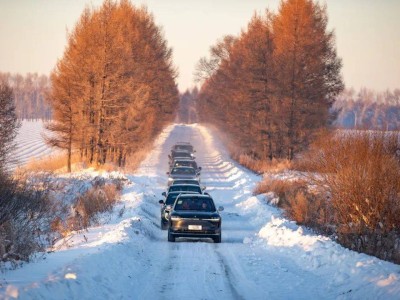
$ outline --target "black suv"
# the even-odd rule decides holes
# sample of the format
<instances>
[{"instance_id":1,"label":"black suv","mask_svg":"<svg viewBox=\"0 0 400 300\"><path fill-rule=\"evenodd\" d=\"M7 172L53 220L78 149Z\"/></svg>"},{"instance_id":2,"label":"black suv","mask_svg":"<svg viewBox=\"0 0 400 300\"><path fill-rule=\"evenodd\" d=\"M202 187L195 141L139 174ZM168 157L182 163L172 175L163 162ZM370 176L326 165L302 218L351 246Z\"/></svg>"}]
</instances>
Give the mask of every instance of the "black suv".
<instances>
[{"instance_id":1,"label":"black suv","mask_svg":"<svg viewBox=\"0 0 400 300\"><path fill-rule=\"evenodd\" d=\"M175 242L176 238L184 237L195 238L212 238L216 244L221 242L221 218L219 211L223 211L223 207L216 208L213 200L209 195L191 194L180 194L176 199L172 208L169 214L169 218L168 222L169 226L168 231L168 242Z\"/></svg>"}]
</instances>

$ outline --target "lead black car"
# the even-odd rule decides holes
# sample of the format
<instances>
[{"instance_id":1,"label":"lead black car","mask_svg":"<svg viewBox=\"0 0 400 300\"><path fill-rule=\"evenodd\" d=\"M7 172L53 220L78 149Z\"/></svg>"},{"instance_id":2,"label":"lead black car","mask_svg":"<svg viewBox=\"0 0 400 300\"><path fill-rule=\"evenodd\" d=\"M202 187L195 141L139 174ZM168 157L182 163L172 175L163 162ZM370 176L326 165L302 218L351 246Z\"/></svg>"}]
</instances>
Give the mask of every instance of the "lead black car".
<instances>
[{"instance_id":1,"label":"lead black car","mask_svg":"<svg viewBox=\"0 0 400 300\"><path fill-rule=\"evenodd\" d=\"M220 207L217 211L213 200L209 195L189 194L181 194L176 199L170 214L169 220L168 237L168 242L175 242L175 238L212 238L216 244L221 242L221 218L219 211L223 211L223 207Z\"/></svg>"}]
</instances>

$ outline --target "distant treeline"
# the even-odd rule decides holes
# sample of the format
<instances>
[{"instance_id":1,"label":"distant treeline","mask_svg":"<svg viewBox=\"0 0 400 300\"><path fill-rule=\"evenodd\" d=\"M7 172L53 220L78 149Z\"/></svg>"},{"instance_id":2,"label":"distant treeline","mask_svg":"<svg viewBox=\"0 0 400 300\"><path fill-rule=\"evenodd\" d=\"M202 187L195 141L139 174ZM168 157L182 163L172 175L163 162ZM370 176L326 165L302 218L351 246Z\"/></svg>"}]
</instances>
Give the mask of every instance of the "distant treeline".
<instances>
[{"instance_id":1,"label":"distant treeline","mask_svg":"<svg viewBox=\"0 0 400 300\"><path fill-rule=\"evenodd\" d=\"M49 78L45 75L39 75L36 73L29 73L25 75L5 73L0 72L0 79L7 83L13 90L16 116L20 119L51 119L51 109L49 104L47 103L46 98L49 92L51 84Z\"/></svg>"},{"instance_id":2,"label":"distant treeline","mask_svg":"<svg viewBox=\"0 0 400 300\"><path fill-rule=\"evenodd\" d=\"M198 119L196 107L196 102L195 102L198 96L198 90L196 86L195 88L191 90L187 90L182 94L180 94L180 99L177 116L177 120L175 120L179 123L185 123L190 124L198 122Z\"/></svg>"},{"instance_id":3,"label":"distant treeline","mask_svg":"<svg viewBox=\"0 0 400 300\"><path fill-rule=\"evenodd\" d=\"M400 130L400 89L396 89L393 91L388 90L384 92L380 93L364 88L357 93L354 89L346 89L338 96L333 106L333 110L337 115L335 125L339 127L348 128L383 130Z\"/></svg>"}]
</instances>

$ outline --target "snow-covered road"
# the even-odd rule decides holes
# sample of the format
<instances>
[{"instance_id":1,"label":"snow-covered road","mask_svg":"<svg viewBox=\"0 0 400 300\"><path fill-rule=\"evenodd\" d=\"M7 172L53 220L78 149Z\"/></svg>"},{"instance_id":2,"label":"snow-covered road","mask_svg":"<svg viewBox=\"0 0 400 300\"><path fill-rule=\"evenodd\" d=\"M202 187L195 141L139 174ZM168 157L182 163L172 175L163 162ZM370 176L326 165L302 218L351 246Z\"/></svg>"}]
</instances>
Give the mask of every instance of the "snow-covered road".
<instances>
[{"instance_id":1,"label":"snow-covered road","mask_svg":"<svg viewBox=\"0 0 400 300\"><path fill-rule=\"evenodd\" d=\"M232 161L224 148L208 128L198 125L183 125L175 124L166 128L156 141L154 149L136 173L128 177L132 183L125 188L123 198L110 223L73 236L54 253L47 255L45 259L26 265L20 269L0 274L0 298L43 299L337 299L400 299L400 266L345 249L328 239L314 234L283 218L279 210L266 204L262 197L252 197L252 190L260 178ZM202 182L213 197L217 206L224 205L221 244L203 241L179 241L175 243L167 243L167 232L160 229L160 208L158 202L166 186L167 156L172 145L178 141L190 141L197 151L197 162L203 167ZM117 215L124 206L122 217Z\"/></svg>"}]
</instances>

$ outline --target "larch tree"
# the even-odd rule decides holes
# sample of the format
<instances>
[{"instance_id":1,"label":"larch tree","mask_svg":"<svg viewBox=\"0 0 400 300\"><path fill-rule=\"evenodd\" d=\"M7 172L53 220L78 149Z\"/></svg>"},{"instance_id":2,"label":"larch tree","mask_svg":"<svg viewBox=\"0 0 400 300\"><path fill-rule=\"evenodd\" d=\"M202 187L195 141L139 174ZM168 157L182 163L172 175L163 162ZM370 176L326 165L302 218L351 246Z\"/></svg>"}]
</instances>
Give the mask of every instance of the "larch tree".
<instances>
[{"instance_id":1,"label":"larch tree","mask_svg":"<svg viewBox=\"0 0 400 300\"><path fill-rule=\"evenodd\" d=\"M149 143L165 124L173 119L173 109L178 101L178 92L175 82L176 72L172 65L171 54L160 28L155 25L152 15L144 8L137 8L126 0L117 1L105 0L100 9L86 8L77 24L69 36L69 42L63 57L55 69L52 76L53 89L51 102L55 117L54 123L48 127L54 132L50 141L65 140L64 128L71 128L72 132L69 141L71 152L78 150L82 158L100 165L112 160L122 166L126 160L126 156L132 154L145 144ZM70 98L71 109L70 119L65 119L68 115L66 106L62 101ZM60 90L64 92L71 86L69 97L54 97Z\"/></svg>"},{"instance_id":2,"label":"larch tree","mask_svg":"<svg viewBox=\"0 0 400 300\"><path fill-rule=\"evenodd\" d=\"M279 89L278 93L281 103L281 119L286 130L285 137L287 158L291 160L296 152L300 151L309 143L309 139L316 129L326 126L329 116L329 108L332 104L336 95L344 88L340 74L341 62L336 53L334 36L333 32L327 31L327 19L326 8L310 0L289 0L282 1L278 12L273 21L273 28L275 39L275 46L274 57L279 68L277 85Z\"/></svg>"}]
</instances>

